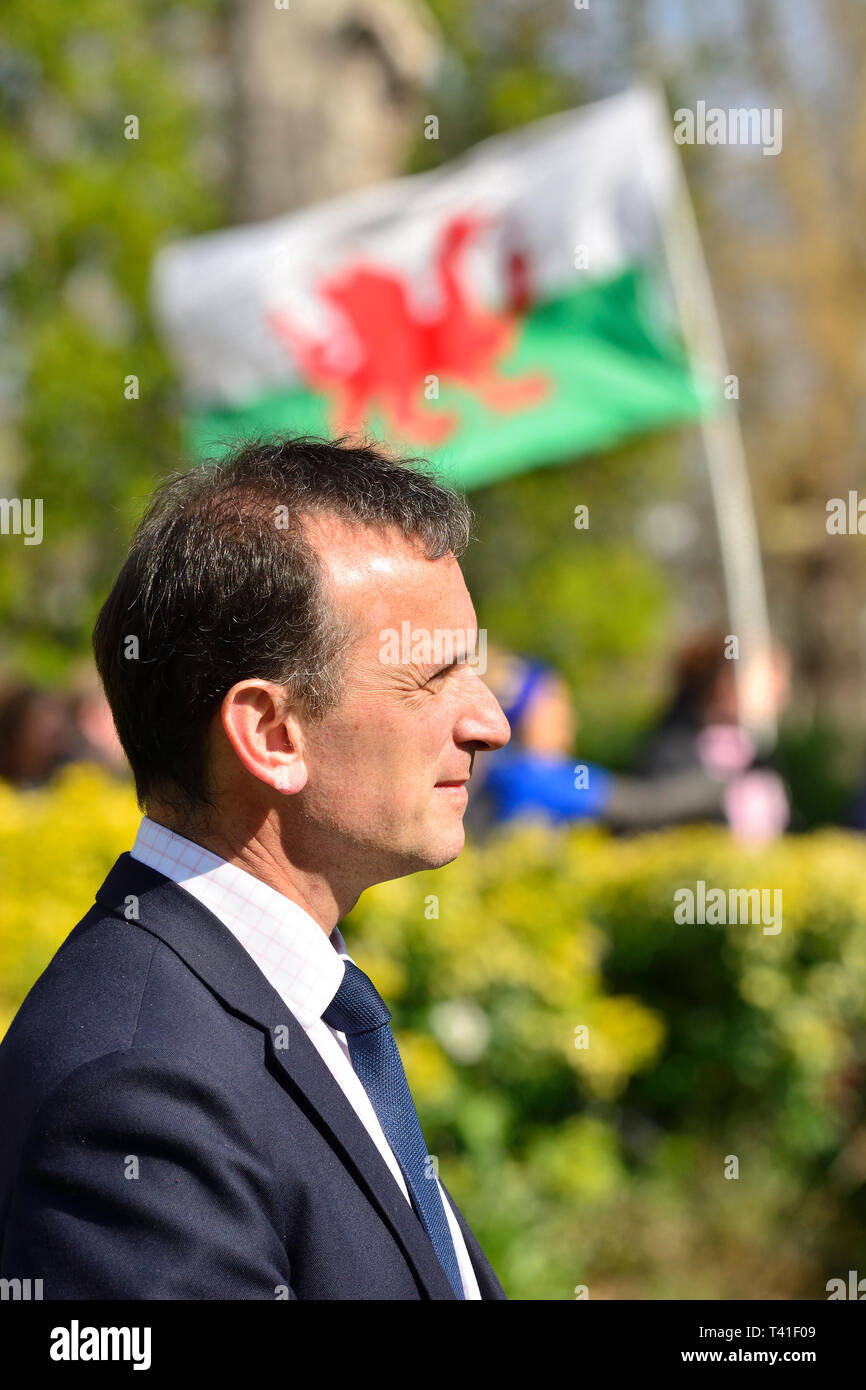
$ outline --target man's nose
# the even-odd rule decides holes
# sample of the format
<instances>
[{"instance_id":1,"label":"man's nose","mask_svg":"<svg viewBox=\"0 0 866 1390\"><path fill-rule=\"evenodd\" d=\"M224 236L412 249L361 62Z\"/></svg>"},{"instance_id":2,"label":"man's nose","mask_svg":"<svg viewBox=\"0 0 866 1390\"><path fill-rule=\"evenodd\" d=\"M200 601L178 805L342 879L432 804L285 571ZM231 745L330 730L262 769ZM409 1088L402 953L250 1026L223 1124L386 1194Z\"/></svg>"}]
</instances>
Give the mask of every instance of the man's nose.
<instances>
[{"instance_id":1,"label":"man's nose","mask_svg":"<svg viewBox=\"0 0 866 1390\"><path fill-rule=\"evenodd\" d=\"M460 721L460 741L476 743L480 749L494 750L502 747L509 742L511 735L511 727L497 699L485 684L478 677L479 693Z\"/></svg>"}]
</instances>

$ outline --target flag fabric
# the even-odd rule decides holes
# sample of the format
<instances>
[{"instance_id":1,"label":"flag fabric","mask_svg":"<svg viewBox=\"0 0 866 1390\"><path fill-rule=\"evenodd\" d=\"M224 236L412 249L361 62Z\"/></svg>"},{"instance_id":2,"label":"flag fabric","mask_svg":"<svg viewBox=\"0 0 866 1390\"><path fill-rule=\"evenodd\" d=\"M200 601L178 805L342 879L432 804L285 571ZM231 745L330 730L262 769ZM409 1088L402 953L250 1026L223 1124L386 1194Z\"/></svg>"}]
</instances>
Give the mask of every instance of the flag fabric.
<instances>
[{"instance_id":1,"label":"flag fabric","mask_svg":"<svg viewBox=\"0 0 866 1390\"><path fill-rule=\"evenodd\" d=\"M665 108L652 93L636 90L487 140L433 172L396 179L277 219L173 243L159 252L152 285L156 317L183 376L195 452L214 455L243 436L276 430L333 435L368 433L433 462L459 485L470 487L609 447L631 435L694 418L711 407L711 392L690 372L660 277L660 220L675 193L677 154Z\"/></svg>"}]
</instances>

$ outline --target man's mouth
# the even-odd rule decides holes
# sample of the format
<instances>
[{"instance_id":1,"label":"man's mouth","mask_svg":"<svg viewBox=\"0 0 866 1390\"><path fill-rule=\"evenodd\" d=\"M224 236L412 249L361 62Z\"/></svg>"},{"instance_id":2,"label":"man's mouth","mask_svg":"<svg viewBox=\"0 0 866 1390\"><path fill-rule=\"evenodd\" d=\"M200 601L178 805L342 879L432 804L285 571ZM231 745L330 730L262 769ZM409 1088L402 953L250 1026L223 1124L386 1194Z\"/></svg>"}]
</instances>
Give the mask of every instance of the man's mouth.
<instances>
[{"instance_id":1,"label":"man's mouth","mask_svg":"<svg viewBox=\"0 0 866 1390\"><path fill-rule=\"evenodd\" d=\"M458 780L443 781L435 783L435 789L448 792L453 796L463 802L468 800L468 790L466 786L467 779L460 779Z\"/></svg>"}]
</instances>

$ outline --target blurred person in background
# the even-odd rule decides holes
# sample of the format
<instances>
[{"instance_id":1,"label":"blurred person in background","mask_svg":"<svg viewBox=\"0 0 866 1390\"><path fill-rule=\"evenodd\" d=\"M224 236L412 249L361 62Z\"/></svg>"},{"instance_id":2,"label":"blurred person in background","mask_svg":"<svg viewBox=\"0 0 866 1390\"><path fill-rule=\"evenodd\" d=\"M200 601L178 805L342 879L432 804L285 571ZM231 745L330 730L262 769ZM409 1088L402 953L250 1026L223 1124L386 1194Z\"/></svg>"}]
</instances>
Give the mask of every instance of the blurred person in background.
<instances>
[{"instance_id":1,"label":"blurred person in background","mask_svg":"<svg viewBox=\"0 0 866 1390\"><path fill-rule=\"evenodd\" d=\"M717 630L694 634L682 644L674 660L673 692L665 712L647 738L634 763L633 772L642 778L657 778L699 769L726 780L725 813L730 824L747 840L769 840L789 825L791 810L786 787L741 721L744 713L752 727L769 715L778 720L790 698L790 657L778 642L757 653L744 669L741 687L738 692L735 659L726 655L726 635Z\"/></svg>"},{"instance_id":2,"label":"blurred person in background","mask_svg":"<svg viewBox=\"0 0 866 1390\"><path fill-rule=\"evenodd\" d=\"M703 632L686 639L676 654L673 667L673 691L666 710L645 741L632 770L644 777L712 764L740 771L758 762L756 745L740 724L735 660L725 655L726 636L719 632ZM753 717L759 718L768 711L777 717L788 704L790 689L790 661L785 650L775 643L768 652L759 654L747 667L743 696Z\"/></svg>"},{"instance_id":3,"label":"blurred person in background","mask_svg":"<svg viewBox=\"0 0 866 1390\"><path fill-rule=\"evenodd\" d=\"M467 827L478 838L496 824L529 817L555 824L598 821L621 833L699 821L725 821L738 837L753 843L771 839L783 830L788 820L787 798L780 778L771 771L750 772L748 764L754 757L753 744L735 739L741 731L734 726L729 741L716 733L699 745L699 756L671 757L667 766L662 758L642 776L624 775L595 764L575 760L574 749L578 722L566 680L552 667L537 659L489 648L486 678L512 727L509 747L482 761L467 816ZM736 713L736 705L724 707L726 714Z\"/></svg>"},{"instance_id":4,"label":"blurred person in background","mask_svg":"<svg viewBox=\"0 0 866 1390\"><path fill-rule=\"evenodd\" d=\"M48 783L57 771L72 758L72 723L63 698L33 684L21 682L8 685L0 694L0 778L21 790L38 788Z\"/></svg>"}]
</instances>

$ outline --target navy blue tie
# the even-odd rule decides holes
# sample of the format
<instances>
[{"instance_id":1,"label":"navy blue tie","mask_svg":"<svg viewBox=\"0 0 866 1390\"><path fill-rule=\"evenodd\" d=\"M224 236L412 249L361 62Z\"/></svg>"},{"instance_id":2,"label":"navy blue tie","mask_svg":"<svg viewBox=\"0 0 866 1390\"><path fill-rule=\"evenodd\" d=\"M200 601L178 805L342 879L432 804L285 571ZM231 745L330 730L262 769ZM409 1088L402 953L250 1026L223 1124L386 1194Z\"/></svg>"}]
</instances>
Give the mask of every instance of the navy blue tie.
<instances>
[{"instance_id":1,"label":"navy blue tie","mask_svg":"<svg viewBox=\"0 0 866 1390\"><path fill-rule=\"evenodd\" d=\"M323 1022L345 1034L353 1066L371 1102L390 1146L401 1168L416 1211L457 1298L465 1297L455 1249L444 1207L444 1199L431 1166L426 1144L390 1024L391 1015L368 976L348 959L344 959L344 977L335 997L322 1014Z\"/></svg>"}]
</instances>

